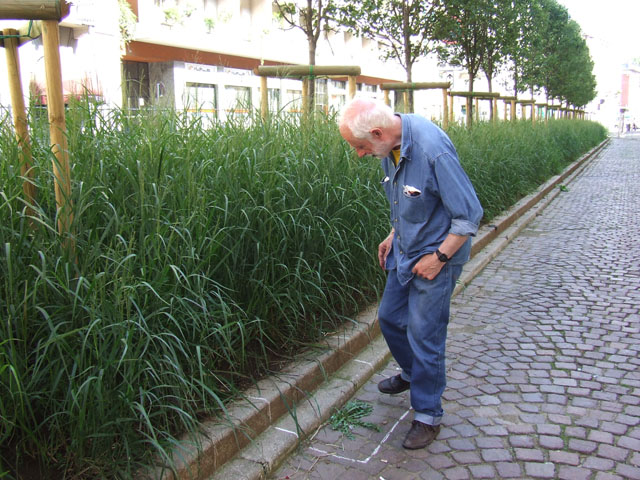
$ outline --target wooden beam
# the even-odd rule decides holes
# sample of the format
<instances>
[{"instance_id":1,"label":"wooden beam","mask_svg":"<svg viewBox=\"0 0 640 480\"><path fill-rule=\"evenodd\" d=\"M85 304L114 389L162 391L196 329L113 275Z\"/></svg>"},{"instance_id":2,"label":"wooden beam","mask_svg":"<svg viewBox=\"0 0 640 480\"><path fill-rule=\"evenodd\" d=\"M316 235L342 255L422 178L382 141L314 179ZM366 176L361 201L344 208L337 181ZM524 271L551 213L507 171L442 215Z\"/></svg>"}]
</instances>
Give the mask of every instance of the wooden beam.
<instances>
[{"instance_id":1,"label":"wooden beam","mask_svg":"<svg viewBox=\"0 0 640 480\"><path fill-rule=\"evenodd\" d=\"M417 83L409 82L394 82L392 83L384 83L380 85L382 90L413 90L432 89L436 89L441 88L446 89L450 88L451 84L450 82L415 82Z\"/></svg>"},{"instance_id":2,"label":"wooden beam","mask_svg":"<svg viewBox=\"0 0 640 480\"><path fill-rule=\"evenodd\" d=\"M262 65L253 69L254 75L283 78L297 78L315 76L330 76L334 75L355 76L360 75L361 71L360 67L356 66L335 66L313 65L288 65L268 66Z\"/></svg>"},{"instance_id":3,"label":"wooden beam","mask_svg":"<svg viewBox=\"0 0 640 480\"><path fill-rule=\"evenodd\" d=\"M484 97L489 98L500 97L500 93L496 92L478 92L458 91L454 91L450 92L450 96L471 97Z\"/></svg>"},{"instance_id":4,"label":"wooden beam","mask_svg":"<svg viewBox=\"0 0 640 480\"><path fill-rule=\"evenodd\" d=\"M60 20L68 15L69 11L69 4L64 0L3 0L0 3L0 19L14 19L18 20L22 19L33 20Z\"/></svg>"}]
</instances>

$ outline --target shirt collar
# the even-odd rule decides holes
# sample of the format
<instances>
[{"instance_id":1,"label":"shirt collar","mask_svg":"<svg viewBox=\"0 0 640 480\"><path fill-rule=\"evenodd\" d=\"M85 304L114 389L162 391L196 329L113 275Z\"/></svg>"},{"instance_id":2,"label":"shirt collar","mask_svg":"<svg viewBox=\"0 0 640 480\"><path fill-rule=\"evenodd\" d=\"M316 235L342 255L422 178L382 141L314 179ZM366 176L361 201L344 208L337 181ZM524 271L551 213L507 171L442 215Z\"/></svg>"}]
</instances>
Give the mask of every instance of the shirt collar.
<instances>
[{"instance_id":1,"label":"shirt collar","mask_svg":"<svg viewBox=\"0 0 640 480\"><path fill-rule=\"evenodd\" d=\"M401 157L410 160L411 147L412 143L411 139L412 139L410 124L408 115L399 113L395 113L400 117L402 121L402 127L401 150Z\"/></svg>"}]
</instances>

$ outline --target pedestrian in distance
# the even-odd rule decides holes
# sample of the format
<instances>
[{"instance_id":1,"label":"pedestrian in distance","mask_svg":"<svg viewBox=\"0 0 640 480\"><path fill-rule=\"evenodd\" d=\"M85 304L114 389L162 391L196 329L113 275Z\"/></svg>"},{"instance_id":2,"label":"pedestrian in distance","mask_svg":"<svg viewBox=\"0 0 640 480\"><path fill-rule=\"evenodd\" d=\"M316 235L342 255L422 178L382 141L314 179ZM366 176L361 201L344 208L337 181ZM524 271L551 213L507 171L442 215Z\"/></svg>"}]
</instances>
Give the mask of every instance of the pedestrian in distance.
<instances>
[{"instance_id":1,"label":"pedestrian in distance","mask_svg":"<svg viewBox=\"0 0 640 480\"><path fill-rule=\"evenodd\" d=\"M437 125L418 115L394 113L392 109L384 104L365 99L354 99L342 109L338 121L341 136L355 149L358 156L372 155L380 158L384 175L382 185L390 204L390 233L378 246L379 265L387 271L386 285L378 311L378 320L387 345L401 369L401 374L382 380L378 385L379 392L395 395L409 389L414 415L412 425L403 442L403 447L410 449L424 448L434 441L438 434L443 413L441 397L446 385L445 348L451 296L464 264L470 257L471 239L477 232L483 211L471 182L461 166L455 149L449 138Z\"/></svg>"}]
</instances>

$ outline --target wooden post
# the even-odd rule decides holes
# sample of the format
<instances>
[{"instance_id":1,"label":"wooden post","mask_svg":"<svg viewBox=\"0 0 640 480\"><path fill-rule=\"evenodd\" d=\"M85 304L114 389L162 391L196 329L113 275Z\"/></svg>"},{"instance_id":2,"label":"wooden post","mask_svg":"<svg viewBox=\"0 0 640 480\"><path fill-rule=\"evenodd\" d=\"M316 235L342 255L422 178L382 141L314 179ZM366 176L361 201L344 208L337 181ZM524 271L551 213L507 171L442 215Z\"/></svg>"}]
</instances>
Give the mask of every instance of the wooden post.
<instances>
[{"instance_id":1,"label":"wooden post","mask_svg":"<svg viewBox=\"0 0 640 480\"><path fill-rule=\"evenodd\" d=\"M455 120L454 115L454 97L449 93L450 100L449 105L449 109L450 123L454 123Z\"/></svg>"},{"instance_id":2,"label":"wooden post","mask_svg":"<svg viewBox=\"0 0 640 480\"><path fill-rule=\"evenodd\" d=\"M443 100L443 129L447 130L449 124L448 119L448 92L446 88L442 88Z\"/></svg>"},{"instance_id":3,"label":"wooden post","mask_svg":"<svg viewBox=\"0 0 640 480\"><path fill-rule=\"evenodd\" d=\"M266 120L268 116L268 96L267 77L261 76L260 79L261 85L260 90L261 88L261 115L263 120Z\"/></svg>"},{"instance_id":4,"label":"wooden post","mask_svg":"<svg viewBox=\"0 0 640 480\"><path fill-rule=\"evenodd\" d=\"M71 195L71 182L66 131L65 108L63 94L60 56L59 47L59 29L58 20L43 20L43 39L47 93L48 116L50 125L50 135L53 153L55 157L53 164L58 220L58 228L60 235L64 237L63 244L68 250L72 254L76 246L71 234L71 227L73 220L73 207Z\"/></svg>"},{"instance_id":5,"label":"wooden post","mask_svg":"<svg viewBox=\"0 0 640 480\"><path fill-rule=\"evenodd\" d=\"M531 103L531 116L532 124L535 124L537 119L536 118L536 107L535 102L533 103Z\"/></svg>"},{"instance_id":6,"label":"wooden post","mask_svg":"<svg viewBox=\"0 0 640 480\"><path fill-rule=\"evenodd\" d=\"M302 112L303 116L305 116L309 113L308 104L308 80L310 80L306 77L302 79Z\"/></svg>"},{"instance_id":7,"label":"wooden post","mask_svg":"<svg viewBox=\"0 0 640 480\"><path fill-rule=\"evenodd\" d=\"M409 110L409 93L406 89L404 92L403 90L403 97L404 109L404 113L411 113Z\"/></svg>"},{"instance_id":8,"label":"wooden post","mask_svg":"<svg viewBox=\"0 0 640 480\"><path fill-rule=\"evenodd\" d=\"M33 216L35 212L31 207L35 202L36 189L33 180L34 176L31 164L32 160L30 140L21 77L18 49L18 36L11 38L6 38L4 42L7 60L7 68L11 99L12 111L16 136L20 149L20 168L21 174L25 179L23 183L23 190L27 204L27 215ZM18 35L17 30L11 29L7 29L0 33L4 35Z\"/></svg>"},{"instance_id":9,"label":"wooden post","mask_svg":"<svg viewBox=\"0 0 640 480\"><path fill-rule=\"evenodd\" d=\"M474 102L475 106L475 120L477 124L479 121L480 116L479 115L479 99L477 98L476 97Z\"/></svg>"},{"instance_id":10,"label":"wooden post","mask_svg":"<svg viewBox=\"0 0 640 480\"><path fill-rule=\"evenodd\" d=\"M531 104L531 115L532 123L536 124L536 119L535 102L534 100Z\"/></svg>"},{"instance_id":11,"label":"wooden post","mask_svg":"<svg viewBox=\"0 0 640 480\"><path fill-rule=\"evenodd\" d=\"M349 98L350 100L354 98L355 98L357 90L356 77L357 76L349 75L348 78L348 88Z\"/></svg>"},{"instance_id":12,"label":"wooden post","mask_svg":"<svg viewBox=\"0 0 640 480\"><path fill-rule=\"evenodd\" d=\"M493 100L493 119L494 123L497 123L498 115L499 117L498 110L498 99L496 96Z\"/></svg>"},{"instance_id":13,"label":"wooden post","mask_svg":"<svg viewBox=\"0 0 640 480\"><path fill-rule=\"evenodd\" d=\"M389 94L389 90L383 90L384 102L387 106L391 106L390 98Z\"/></svg>"}]
</instances>

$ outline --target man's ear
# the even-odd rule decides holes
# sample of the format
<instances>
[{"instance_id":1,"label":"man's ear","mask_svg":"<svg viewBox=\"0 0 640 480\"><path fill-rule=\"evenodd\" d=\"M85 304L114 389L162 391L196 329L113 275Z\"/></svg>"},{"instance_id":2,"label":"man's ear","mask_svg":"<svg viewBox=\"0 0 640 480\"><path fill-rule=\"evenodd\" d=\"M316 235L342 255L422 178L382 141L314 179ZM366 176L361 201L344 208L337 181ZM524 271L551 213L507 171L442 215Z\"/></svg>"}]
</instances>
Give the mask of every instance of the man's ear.
<instances>
[{"instance_id":1,"label":"man's ear","mask_svg":"<svg viewBox=\"0 0 640 480\"><path fill-rule=\"evenodd\" d=\"M378 140L381 139L381 138L383 134L382 130L379 128L374 128L370 130L370 134L375 138Z\"/></svg>"}]
</instances>

